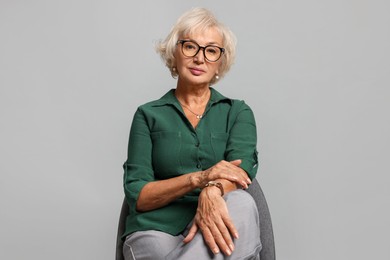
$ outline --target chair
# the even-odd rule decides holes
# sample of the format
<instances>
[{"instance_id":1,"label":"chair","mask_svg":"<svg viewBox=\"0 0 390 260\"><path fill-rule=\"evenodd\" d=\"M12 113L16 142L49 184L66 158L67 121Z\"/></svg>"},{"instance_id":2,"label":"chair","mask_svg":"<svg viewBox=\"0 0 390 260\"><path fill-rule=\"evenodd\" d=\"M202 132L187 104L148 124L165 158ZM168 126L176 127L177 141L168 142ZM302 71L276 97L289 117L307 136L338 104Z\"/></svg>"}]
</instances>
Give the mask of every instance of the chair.
<instances>
[{"instance_id":1,"label":"chair","mask_svg":"<svg viewBox=\"0 0 390 260\"><path fill-rule=\"evenodd\" d=\"M255 201L259 212L260 228L260 238L263 247L260 253L260 260L275 260L275 251L274 238L272 224L268 206L261 188L257 180L255 178L252 183L247 190L251 194ZM118 228L116 250L116 260L124 260L123 253L122 255L123 241L121 240L121 236L125 229L125 222L126 218L129 213L129 208L127 203L125 199L124 199L121 210Z\"/></svg>"}]
</instances>

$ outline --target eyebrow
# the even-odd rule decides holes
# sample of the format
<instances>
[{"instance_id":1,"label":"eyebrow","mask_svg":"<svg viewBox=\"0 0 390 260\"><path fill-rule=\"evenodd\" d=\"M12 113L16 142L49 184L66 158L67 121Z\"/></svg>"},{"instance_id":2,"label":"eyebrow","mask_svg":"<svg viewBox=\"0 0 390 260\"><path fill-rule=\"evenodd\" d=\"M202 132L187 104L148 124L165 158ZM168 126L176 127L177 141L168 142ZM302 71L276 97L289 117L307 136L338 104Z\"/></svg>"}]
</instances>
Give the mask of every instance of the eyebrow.
<instances>
[{"instance_id":1,"label":"eyebrow","mask_svg":"<svg viewBox=\"0 0 390 260\"><path fill-rule=\"evenodd\" d=\"M220 44L216 42L207 42L205 46L213 45L216 46L220 46L221 45L222 47L222 44ZM199 43L197 41L191 38L186 38L184 39L189 40L197 43L198 45Z\"/></svg>"}]
</instances>

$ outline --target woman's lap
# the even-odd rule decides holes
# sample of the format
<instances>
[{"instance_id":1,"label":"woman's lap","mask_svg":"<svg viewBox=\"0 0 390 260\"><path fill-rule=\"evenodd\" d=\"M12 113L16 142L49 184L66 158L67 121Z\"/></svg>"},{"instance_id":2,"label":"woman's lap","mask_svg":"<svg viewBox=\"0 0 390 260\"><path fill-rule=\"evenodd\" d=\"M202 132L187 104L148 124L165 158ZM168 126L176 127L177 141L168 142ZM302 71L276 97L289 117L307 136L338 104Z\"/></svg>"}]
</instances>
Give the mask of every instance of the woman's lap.
<instances>
[{"instance_id":1,"label":"woman's lap","mask_svg":"<svg viewBox=\"0 0 390 260\"><path fill-rule=\"evenodd\" d=\"M221 253L214 255L205 243L202 235L199 231L190 243L186 244L182 243L185 235L173 236L163 232L153 230L136 232L128 236L124 244L123 252L126 260L152 260L165 259L169 260L178 259L194 260L207 259L257 259L261 249L258 211L252 197L246 191L238 190L229 193L224 196L228 207L230 216L238 230L240 238L234 241L235 246L235 250L230 257L226 257ZM184 234L186 233L192 224L189 224Z\"/></svg>"},{"instance_id":2,"label":"woman's lap","mask_svg":"<svg viewBox=\"0 0 390 260\"><path fill-rule=\"evenodd\" d=\"M126 260L131 260L152 259L154 260L165 259L165 256L169 254L177 245L181 243L184 238L183 235L173 236L164 232L152 230L146 231L140 231L133 233L127 237L123 247L123 252Z\"/></svg>"}]
</instances>

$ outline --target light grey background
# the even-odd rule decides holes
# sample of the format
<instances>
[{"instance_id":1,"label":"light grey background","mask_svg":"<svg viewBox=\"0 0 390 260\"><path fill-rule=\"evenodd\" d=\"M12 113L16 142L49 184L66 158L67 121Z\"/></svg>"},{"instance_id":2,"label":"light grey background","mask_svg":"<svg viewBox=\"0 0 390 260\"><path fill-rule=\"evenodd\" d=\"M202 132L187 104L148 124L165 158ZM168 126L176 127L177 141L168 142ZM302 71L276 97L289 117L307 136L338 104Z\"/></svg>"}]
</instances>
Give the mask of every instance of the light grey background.
<instances>
[{"instance_id":1,"label":"light grey background","mask_svg":"<svg viewBox=\"0 0 390 260\"><path fill-rule=\"evenodd\" d=\"M128 133L133 114L139 104L158 98L169 89L175 87L175 83L153 49L155 42L164 37L180 14L192 7L199 6L208 7L235 32L238 38L238 57L230 74L215 87L225 95L246 100L255 112L258 128L261 165L258 177L266 195L273 219L278 260L363 259L390 259L389 238L390 229L389 190L390 104L390 28L390 2L386 0L270 1L166 1L72 0L54 1L0 0L0 251L0 259L83 259L104 260L114 258L116 231L122 197L122 165L126 157Z\"/></svg>"}]
</instances>

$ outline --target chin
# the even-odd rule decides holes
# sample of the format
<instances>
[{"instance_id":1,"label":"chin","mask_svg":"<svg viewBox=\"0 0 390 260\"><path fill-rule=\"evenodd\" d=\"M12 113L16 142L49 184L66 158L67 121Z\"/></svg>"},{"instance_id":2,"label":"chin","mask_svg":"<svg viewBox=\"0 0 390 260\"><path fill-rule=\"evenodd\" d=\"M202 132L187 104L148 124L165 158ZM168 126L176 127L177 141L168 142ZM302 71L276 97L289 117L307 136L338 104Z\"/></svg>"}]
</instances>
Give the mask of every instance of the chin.
<instances>
[{"instance_id":1,"label":"chin","mask_svg":"<svg viewBox=\"0 0 390 260\"><path fill-rule=\"evenodd\" d=\"M209 85L211 80L207 78L203 77L195 76L197 77L192 76L190 77L185 79L184 82L185 82L192 85Z\"/></svg>"}]
</instances>

